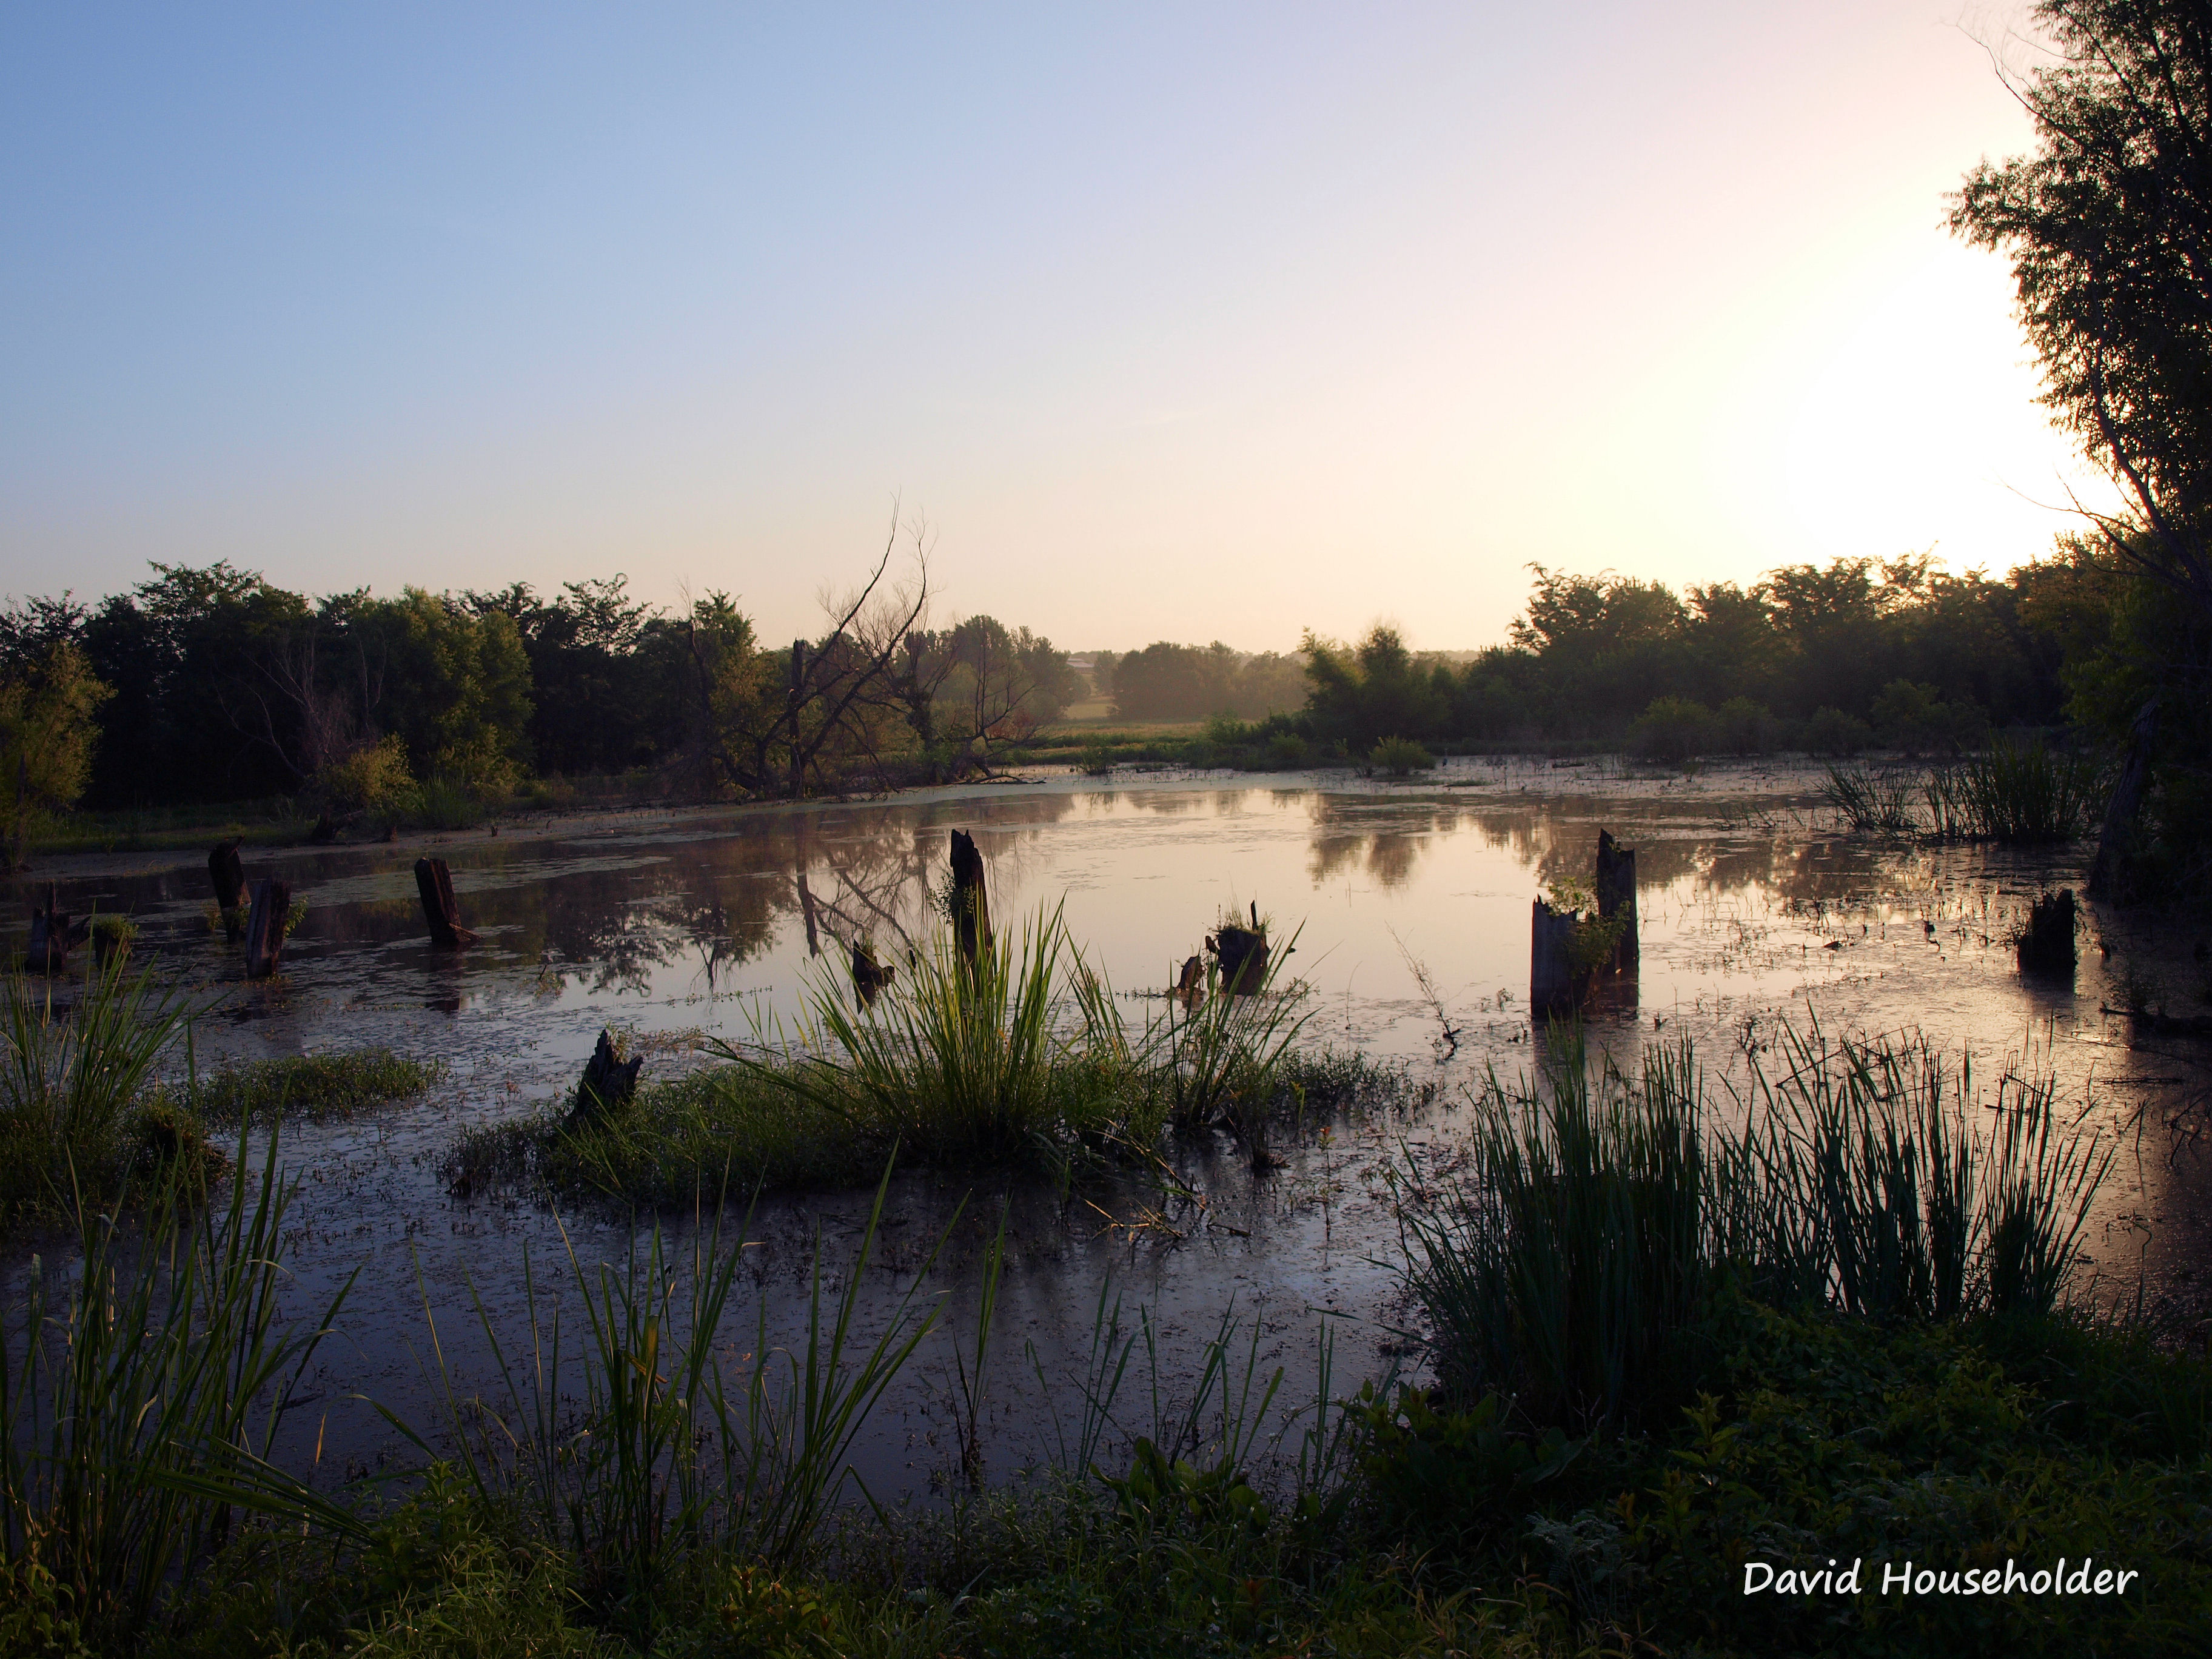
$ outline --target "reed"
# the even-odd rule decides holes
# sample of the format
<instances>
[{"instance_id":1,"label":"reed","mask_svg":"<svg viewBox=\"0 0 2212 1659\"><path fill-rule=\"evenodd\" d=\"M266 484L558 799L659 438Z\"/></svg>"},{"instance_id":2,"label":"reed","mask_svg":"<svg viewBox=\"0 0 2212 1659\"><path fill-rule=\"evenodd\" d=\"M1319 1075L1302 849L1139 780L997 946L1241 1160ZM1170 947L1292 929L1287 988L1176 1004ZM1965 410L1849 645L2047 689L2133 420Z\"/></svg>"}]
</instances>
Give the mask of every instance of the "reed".
<instances>
[{"instance_id":1,"label":"reed","mask_svg":"<svg viewBox=\"0 0 2212 1659\"><path fill-rule=\"evenodd\" d=\"M1903 775L1889 771L1878 772L1864 767L1844 768L1831 763L1826 769L1826 779L1819 790L1823 798L1856 832L1889 835L1911 834L1919 827L1911 806L1911 786Z\"/></svg>"},{"instance_id":2,"label":"reed","mask_svg":"<svg viewBox=\"0 0 2212 1659\"><path fill-rule=\"evenodd\" d=\"M98 1200L118 1191L139 1152L138 1115L159 1064L186 1032L196 1011L178 991L143 970L132 975L117 957L88 977L73 1003L56 1007L52 984L11 972L0 987L0 1223L30 1211L69 1213L80 1193Z\"/></svg>"},{"instance_id":3,"label":"reed","mask_svg":"<svg viewBox=\"0 0 2212 1659\"><path fill-rule=\"evenodd\" d=\"M0 1468L0 1532L9 1559L34 1562L57 1581L86 1632L113 1650L151 1627L165 1598L227 1539L240 1505L299 1521L340 1514L267 1463L270 1442L352 1284L349 1278L315 1319L288 1323L280 1311L283 1224L298 1183L279 1175L273 1136L255 1177L243 1146L226 1190L210 1200L180 1169L163 1181L135 1235L87 1204L78 1207L74 1271L33 1259L26 1297L0 1334L0 1418L7 1436Z\"/></svg>"},{"instance_id":4,"label":"reed","mask_svg":"<svg viewBox=\"0 0 2212 1659\"><path fill-rule=\"evenodd\" d=\"M1054 1027L1062 974L1074 954L1058 907L989 940L969 963L959 956L951 927L940 929L909 958L906 971L868 1007L828 969L817 970L808 988L809 1014L798 1024L795 1042L759 1044L769 1060L714 1041L710 1048L810 1108L840 1116L870 1135L938 1159L1017 1154L1092 1119L1101 1104L1097 1070L1080 1064Z\"/></svg>"},{"instance_id":5,"label":"reed","mask_svg":"<svg viewBox=\"0 0 2212 1659\"><path fill-rule=\"evenodd\" d=\"M1923 788L1936 835L1948 839L1992 839L2012 844L2062 842L2080 837L2093 821L2103 788L2103 770L2090 758L2057 754L2039 742L2023 744L2001 740L1983 754L1930 774Z\"/></svg>"},{"instance_id":6,"label":"reed","mask_svg":"<svg viewBox=\"0 0 2212 1659\"><path fill-rule=\"evenodd\" d=\"M1749 1097L1716 1100L1688 1043L1650 1054L1634 1079L1571 1051L1547 1079L1507 1085L1492 1073L1474 1094L1474 1173L1433 1205L1406 1202L1408 1285L1430 1317L1439 1375L1455 1395L1501 1394L1533 1421L1583 1431L1677 1404L1695 1368L1699 1320L1721 1286L1732 1282L1782 1306L1814 1302L1856 1316L1946 1319L1979 1314L2047 1313L2064 1298L2075 1272L2090 1204L2112 1160L2100 1136L2060 1127L2050 1081L2006 1075L1996 1091L1996 1129L1985 1133L1970 1062L1948 1063L1923 1040L1832 1041L1817 1030L1784 1032L1777 1073L1755 1073Z\"/></svg>"}]
</instances>

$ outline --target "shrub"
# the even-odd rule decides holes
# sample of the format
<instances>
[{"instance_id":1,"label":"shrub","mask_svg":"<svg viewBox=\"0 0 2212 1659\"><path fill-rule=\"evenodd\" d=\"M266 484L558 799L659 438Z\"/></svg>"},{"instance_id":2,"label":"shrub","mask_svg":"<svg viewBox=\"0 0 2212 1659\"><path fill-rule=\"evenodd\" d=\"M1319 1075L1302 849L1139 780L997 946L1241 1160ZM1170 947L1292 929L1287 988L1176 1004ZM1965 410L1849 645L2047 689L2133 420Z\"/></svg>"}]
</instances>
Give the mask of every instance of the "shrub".
<instances>
[{"instance_id":1,"label":"shrub","mask_svg":"<svg viewBox=\"0 0 2212 1659\"><path fill-rule=\"evenodd\" d=\"M1946 702L1935 686L1899 679L1890 682L1876 697L1870 709L1875 728L1887 741L1910 753L1952 753L1973 745L1986 733L1987 718L1973 702Z\"/></svg>"},{"instance_id":2,"label":"shrub","mask_svg":"<svg viewBox=\"0 0 2212 1659\"><path fill-rule=\"evenodd\" d=\"M1310 746L1304 738L1295 732L1281 732L1270 738L1267 746L1267 757L1271 765L1282 769L1297 769L1306 764L1310 756Z\"/></svg>"},{"instance_id":3,"label":"shrub","mask_svg":"<svg viewBox=\"0 0 2212 1659\"><path fill-rule=\"evenodd\" d=\"M1432 769L1437 762L1425 747L1413 739L1388 736L1377 742L1369 757L1369 763L1375 769L1393 776L1410 776L1414 771Z\"/></svg>"},{"instance_id":4,"label":"shrub","mask_svg":"<svg viewBox=\"0 0 2212 1659\"><path fill-rule=\"evenodd\" d=\"M397 735L387 735L376 744L361 747L321 769L311 781L309 793L336 812L350 812L396 810L408 802L415 789L404 744Z\"/></svg>"},{"instance_id":5,"label":"shrub","mask_svg":"<svg viewBox=\"0 0 2212 1659\"><path fill-rule=\"evenodd\" d=\"M1822 707L1806 723L1802 732L1804 748L1813 754L1828 756L1849 756L1862 752L1870 743L1872 733L1865 721L1832 708Z\"/></svg>"},{"instance_id":6,"label":"shrub","mask_svg":"<svg viewBox=\"0 0 2212 1659\"><path fill-rule=\"evenodd\" d=\"M1722 703L1713 714L1711 727L1715 744L1728 752L1740 755L1768 753L1776 746L1777 720L1767 706L1744 696L1735 696Z\"/></svg>"},{"instance_id":7,"label":"shrub","mask_svg":"<svg viewBox=\"0 0 2212 1659\"><path fill-rule=\"evenodd\" d=\"M1707 746L1711 741L1712 716L1704 705L1692 700L1670 696L1655 699L1632 725L1628 737L1631 749L1645 758L1675 763L1689 761Z\"/></svg>"}]
</instances>

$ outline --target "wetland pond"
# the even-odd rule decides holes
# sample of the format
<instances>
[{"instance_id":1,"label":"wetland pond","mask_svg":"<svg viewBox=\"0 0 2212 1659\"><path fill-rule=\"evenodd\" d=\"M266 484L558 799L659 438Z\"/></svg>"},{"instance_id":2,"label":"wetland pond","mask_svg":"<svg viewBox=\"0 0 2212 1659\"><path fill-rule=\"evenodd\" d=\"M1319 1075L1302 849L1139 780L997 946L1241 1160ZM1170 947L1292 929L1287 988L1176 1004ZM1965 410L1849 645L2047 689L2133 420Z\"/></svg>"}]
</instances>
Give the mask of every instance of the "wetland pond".
<instances>
[{"instance_id":1,"label":"wetland pond","mask_svg":"<svg viewBox=\"0 0 2212 1659\"><path fill-rule=\"evenodd\" d=\"M246 852L248 877L279 876L307 906L276 981L252 986L209 921L204 857L185 852L60 858L15 885L13 917L52 880L67 910L131 914L141 955L215 1003L194 1034L198 1064L385 1046L449 1068L426 1095L353 1121L289 1127L280 1156L303 1180L289 1222L296 1312L361 1269L309 1395L286 1418L284 1461L342 1479L416 1456L368 1402L381 1401L436 1440L443 1400L425 1307L456 1390L501 1398L477 1306L511 1356L529 1349L526 1255L544 1308L564 1299L568 1346L581 1327L568 1263L622 1262L634 1237L629 1218L580 1207L561 1216L520 1194L449 1193L440 1167L461 1131L566 1096L603 1026L628 1032L651 1081L698 1064L702 1036L740 1042L800 1010L813 975L842 976L842 941L866 933L896 956L927 924L951 828L975 836L998 927L1056 904L1085 959L1126 997L1160 989L1220 917L1257 907L1297 948L1284 969L1303 995L1303 1047L1355 1050L1402 1068L1408 1087L1395 1104L1310 1126L1262 1175L1226 1139L1177 1152L1172 1180L1076 1185L915 1171L897 1176L860 1310L878 1327L963 1198L969 1200L921 1290L943 1300L940 1321L870 1419L854 1462L874 1494L925 1494L955 1467L952 1346L969 1336L985 1239L1010 1205L983 1448L994 1479L1055 1455L1054 1426L1075 1415L1103 1292L1133 1329L1141 1306L1157 1334L1157 1364L1140 1348L1115 1410L1125 1432L1151 1432L1154 1377L1164 1404L1191 1389L1204 1343L1232 1320L1231 1372L1285 1370L1276 1418L1313 1400L1325 1326L1340 1392L1406 1353L1389 1177L1454 1168L1470 1081L1532 1065L1527 1000L1531 899L1554 878L1588 876L1601 828L1638 851L1641 978L1590 1017L1589 1046L1632 1066L1644 1044L1689 1038L1708 1073L1741 1084L1784 1021L1855 1036L1919 1031L1990 1092L2007 1067L2055 1073L2063 1114L2104 1129L2120 1146L2087 1238L2101 1276L2197 1309L2212 1222L2212 1158L2199 1149L2212 1044L2147 1036L2103 1009L2122 963L2160 964L2186 1002L2195 939L2154 917L2087 915L2081 968L2069 984L2022 980L2009 933L2040 890L2081 884L2087 848L2025 851L1875 842L1836 833L1802 769L1745 767L1662 779L1526 760L1451 762L1413 786L1334 775L1076 777L803 808L691 809L532 821L389 845ZM763 1197L728 1322L730 1357L751 1351L762 1306L772 1344L803 1334L817 1231L828 1285L840 1285L872 1194ZM458 957L428 948L411 867L422 854L447 859L462 919L482 942ZM15 1240L4 1272L14 1285L40 1239ZM662 1217L681 1254L693 1220Z\"/></svg>"}]
</instances>

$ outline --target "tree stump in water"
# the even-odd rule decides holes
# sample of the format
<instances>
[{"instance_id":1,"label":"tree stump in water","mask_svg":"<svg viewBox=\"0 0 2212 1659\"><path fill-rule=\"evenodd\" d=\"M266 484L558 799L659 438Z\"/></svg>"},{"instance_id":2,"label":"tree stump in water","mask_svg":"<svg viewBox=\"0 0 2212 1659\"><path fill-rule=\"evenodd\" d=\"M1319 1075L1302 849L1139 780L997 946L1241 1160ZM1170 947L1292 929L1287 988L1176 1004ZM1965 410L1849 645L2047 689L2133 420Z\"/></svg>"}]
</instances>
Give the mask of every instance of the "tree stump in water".
<instances>
[{"instance_id":1,"label":"tree stump in water","mask_svg":"<svg viewBox=\"0 0 2212 1659\"><path fill-rule=\"evenodd\" d=\"M1634 850L1620 847L1608 830L1601 830L1596 858L1595 883L1600 920L1611 923L1618 920L1620 926L1609 966L1611 972L1637 972L1640 961L1637 912L1636 856Z\"/></svg>"},{"instance_id":2,"label":"tree stump in water","mask_svg":"<svg viewBox=\"0 0 2212 1659\"><path fill-rule=\"evenodd\" d=\"M452 951L462 950L477 942L478 935L459 925L457 908L446 860L425 858L417 860L414 867L422 906L434 948Z\"/></svg>"},{"instance_id":3,"label":"tree stump in water","mask_svg":"<svg viewBox=\"0 0 2212 1659\"><path fill-rule=\"evenodd\" d=\"M643 1060L641 1055L625 1060L618 1057L609 1030L603 1029L580 1080L570 1118L571 1123L597 1121L622 1110L634 1097Z\"/></svg>"},{"instance_id":4,"label":"tree stump in water","mask_svg":"<svg viewBox=\"0 0 2212 1659\"><path fill-rule=\"evenodd\" d=\"M1201 956L1193 955L1185 960L1172 993L1182 1000L1187 1008L1194 1006L1204 989L1204 970Z\"/></svg>"},{"instance_id":5,"label":"tree stump in water","mask_svg":"<svg viewBox=\"0 0 2212 1659\"><path fill-rule=\"evenodd\" d=\"M950 862L953 878L953 918L957 949L962 960L972 967L981 951L989 948L991 934L983 861L970 836L957 830L951 831Z\"/></svg>"},{"instance_id":6,"label":"tree stump in water","mask_svg":"<svg viewBox=\"0 0 2212 1659\"><path fill-rule=\"evenodd\" d=\"M309 835L309 842L318 845L326 845L337 842L338 832L337 825L331 811L325 808L319 817Z\"/></svg>"},{"instance_id":7,"label":"tree stump in water","mask_svg":"<svg viewBox=\"0 0 2212 1659\"><path fill-rule=\"evenodd\" d=\"M263 980L272 976L276 972L283 946L291 899L287 883L264 879L252 884L244 939L248 980Z\"/></svg>"},{"instance_id":8,"label":"tree stump in water","mask_svg":"<svg viewBox=\"0 0 2212 1659\"><path fill-rule=\"evenodd\" d=\"M240 842L234 840L218 844L208 855L208 868L215 900L228 943L234 945L239 942L246 897L246 885L239 851Z\"/></svg>"},{"instance_id":9,"label":"tree stump in water","mask_svg":"<svg viewBox=\"0 0 2212 1659\"><path fill-rule=\"evenodd\" d=\"M1577 912L1556 910L1540 896L1533 905L1530 995L1532 1015L1540 1018L1572 1013L1581 1003L1588 976L1577 971L1573 960L1574 937L1579 917Z\"/></svg>"},{"instance_id":10,"label":"tree stump in water","mask_svg":"<svg viewBox=\"0 0 2212 1659\"><path fill-rule=\"evenodd\" d=\"M2070 976L2076 967L2076 903L2072 889L2063 889L2055 894L2043 893L2033 902L2027 925L2015 941L2017 965L2022 972Z\"/></svg>"},{"instance_id":11,"label":"tree stump in water","mask_svg":"<svg viewBox=\"0 0 2212 1659\"><path fill-rule=\"evenodd\" d=\"M864 1007L872 1007L878 995L891 983L896 975L896 965L884 966L877 963L871 945L856 939L848 945L853 980Z\"/></svg>"},{"instance_id":12,"label":"tree stump in water","mask_svg":"<svg viewBox=\"0 0 2212 1659\"><path fill-rule=\"evenodd\" d=\"M66 970L68 951L88 934L88 922L73 928L67 913L59 910L54 888L50 884L46 907L33 909L29 940L24 961L25 971L53 976Z\"/></svg>"}]
</instances>

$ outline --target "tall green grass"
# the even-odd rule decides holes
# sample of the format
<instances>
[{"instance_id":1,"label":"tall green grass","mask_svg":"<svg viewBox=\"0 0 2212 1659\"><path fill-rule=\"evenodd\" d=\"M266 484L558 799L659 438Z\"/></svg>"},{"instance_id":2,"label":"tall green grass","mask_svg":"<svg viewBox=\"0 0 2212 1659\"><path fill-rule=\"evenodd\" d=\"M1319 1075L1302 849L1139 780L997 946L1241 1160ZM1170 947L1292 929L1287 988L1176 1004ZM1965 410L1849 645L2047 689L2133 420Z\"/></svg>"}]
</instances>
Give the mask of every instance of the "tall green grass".
<instances>
[{"instance_id":1,"label":"tall green grass","mask_svg":"<svg viewBox=\"0 0 2212 1659\"><path fill-rule=\"evenodd\" d=\"M277 1175L273 1139L258 1176L248 1176L244 1147L224 1194L205 1194L179 1169L167 1178L134 1233L88 1204L78 1210L76 1261L33 1261L27 1293L0 1330L0 1419L7 1435L0 1464L0 1535L10 1560L33 1562L56 1581L82 1630L112 1652L151 1626L162 1601L228 1537L239 1504L298 1519L330 1511L266 1462L272 1438L352 1281L314 1319L287 1322L280 1308L283 1224L296 1185Z\"/></svg>"},{"instance_id":2,"label":"tall green grass","mask_svg":"<svg viewBox=\"0 0 2212 1659\"><path fill-rule=\"evenodd\" d=\"M709 1047L816 1110L838 1115L867 1134L938 1159L1003 1156L1029 1150L1064 1129L1085 1127L1101 1113L1102 1079L1054 1027L1063 974L1075 955L1057 908L992 939L970 963L959 957L951 927L940 929L908 960L908 971L867 1007L827 968L818 968L808 988L809 1013L797 1024L796 1040L769 1046L768 1060L716 1041Z\"/></svg>"},{"instance_id":3,"label":"tall green grass","mask_svg":"<svg viewBox=\"0 0 2212 1659\"><path fill-rule=\"evenodd\" d=\"M1585 1429L1676 1404L1698 1365L1698 1316L1723 1285L1733 1283L1778 1304L1821 1304L1855 1316L1934 1317L2048 1311L2063 1298L2076 1266L2089 1206L2112 1158L2096 1136L2059 1126L2050 1082L2006 1076L1996 1091L1996 1129L1984 1133L1969 1061L1951 1067L1923 1041L1832 1041L1818 1031L1784 1033L1776 1073L1757 1073L1748 1098L1716 1100L1688 1043L1650 1053L1634 1078L1570 1053L1548 1077L1507 1085L1492 1073L1474 1094L1473 1173L1432 1205L1407 1203L1409 1287L1429 1316L1440 1376L1460 1395L1498 1392L1535 1422Z\"/></svg>"},{"instance_id":4,"label":"tall green grass","mask_svg":"<svg viewBox=\"0 0 2212 1659\"><path fill-rule=\"evenodd\" d=\"M1913 833L1919 826L1911 806L1911 784L1902 774L1860 767L1843 767L1830 763L1820 791L1822 797L1856 833L1900 835Z\"/></svg>"},{"instance_id":5,"label":"tall green grass","mask_svg":"<svg viewBox=\"0 0 2212 1659\"><path fill-rule=\"evenodd\" d=\"M716 1348L741 1263L751 1215L728 1234L720 1217L696 1234L688 1262L672 1255L659 1227L634 1237L623 1262L585 1264L568 1241L568 1277L581 1291L584 1333L571 1356L558 1309L546 1304L525 1259L529 1351L509 1359L478 1295L476 1314L501 1376L504 1402L464 1401L454 1394L434 1316L425 1302L452 1440L467 1479L489 1504L521 1501L581 1566L585 1592L610 1621L637 1634L652 1631L670 1575L704 1551L784 1565L805 1556L850 1480L850 1449L873 1408L934 1324L939 1308L919 1299L920 1287L951 1229L923 1258L873 1343L864 1347L855 1323L890 1182L887 1168L860 1240L827 1307L823 1249L817 1231L804 1344L787 1352L770 1343L763 1297L750 1350L727 1369ZM420 1431L387 1410L386 1418L432 1458L439 1452ZM565 1398L563 1378L581 1370L581 1404Z\"/></svg>"},{"instance_id":6,"label":"tall green grass","mask_svg":"<svg viewBox=\"0 0 2212 1659\"><path fill-rule=\"evenodd\" d=\"M2014 843L2063 842L2080 837L2092 823L2103 792L2103 770L2089 757L2059 754L2039 742L2021 744L2001 740L1983 754L1930 773L1923 788L1932 833L1945 839L1991 839Z\"/></svg>"},{"instance_id":7,"label":"tall green grass","mask_svg":"<svg viewBox=\"0 0 2212 1659\"><path fill-rule=\"evenodd\" d=\"M70 1002L57 1005L52 983L12 973L0 985L0 1224L28 1212L69 1213L80 1194L100 1200L118 1190L143 1151L174 1152L176 1145L156 1143L192 1139L192 1127L170 1111L159 1124L148 1121L145 1109L155 1071L174 1044L185 1039L194 1010L179 992L145 970L130 974L119 958L96 970Z\"/></svg>"}]
</instances>

